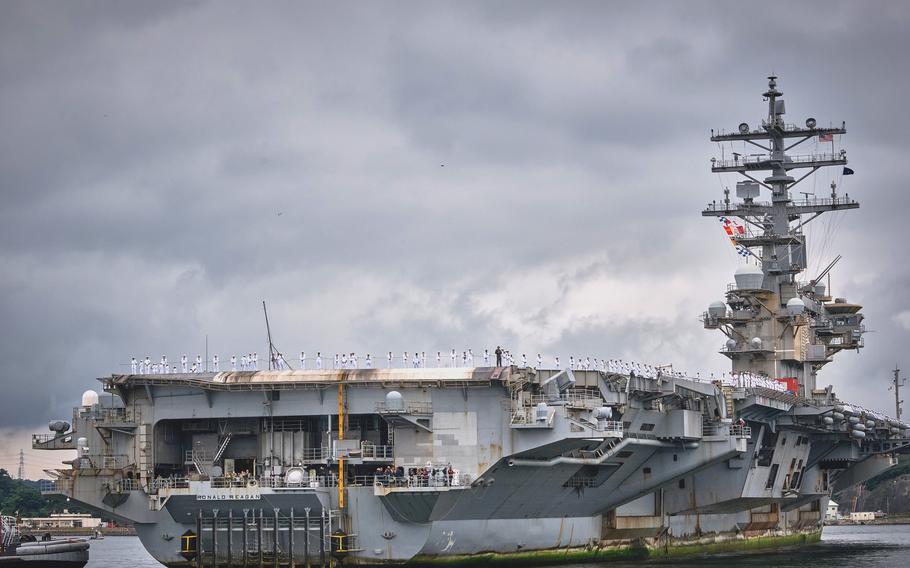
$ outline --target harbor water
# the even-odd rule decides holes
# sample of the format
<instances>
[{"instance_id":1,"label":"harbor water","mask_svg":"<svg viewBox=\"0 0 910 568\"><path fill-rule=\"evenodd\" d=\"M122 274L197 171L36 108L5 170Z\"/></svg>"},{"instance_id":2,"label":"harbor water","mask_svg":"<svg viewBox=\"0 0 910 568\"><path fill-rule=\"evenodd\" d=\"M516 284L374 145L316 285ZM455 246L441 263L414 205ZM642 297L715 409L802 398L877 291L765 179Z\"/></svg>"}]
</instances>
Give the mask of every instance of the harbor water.
<instances>
[{"instance_id":1,"label":"harbor water","mask_svg":"<svg viewBox=\"0 0 910 568\"><path fill-rule=\"evenodd\" d=\"M759 567L772 566L786 568L829 568L862 566L868 568L907 566L910 552L910 525L877 525L873 526L837 526L825 528L821 543L792 550L745 555L718 555L681 560L644 562L632 564L611 563L605 566L617 567L666 566L693 568L703 566L718 566ZM137 537L109 537L102 540L91 541L89 568L109 568L127 566L134 568L158 568L162 566L147 554ZM590 568L598 564L576 564L569 568Z\"/></svg>"}]
</instances>

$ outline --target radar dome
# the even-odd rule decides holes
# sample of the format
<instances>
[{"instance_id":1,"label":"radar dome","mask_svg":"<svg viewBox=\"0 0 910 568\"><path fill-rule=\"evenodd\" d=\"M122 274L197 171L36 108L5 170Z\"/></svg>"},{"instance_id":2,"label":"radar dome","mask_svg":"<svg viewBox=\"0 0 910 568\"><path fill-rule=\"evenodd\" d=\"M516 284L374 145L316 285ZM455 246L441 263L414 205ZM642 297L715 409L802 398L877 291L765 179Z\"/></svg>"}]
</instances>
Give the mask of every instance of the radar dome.
<instances>
[{"instance_id":1,"label":"radar dome","mask_svg":"<svg viewBox=\"0 0 910 568\"><path fill-rule=\"evenodd\" d=\"M717 301L710 304L708 308L708 314L712 317L716 318L718 317L722 317L726 315L727 307L725 303L720 301Z\"/></svg>"},{"instance_id":2,"label":"radar dome","mask_svg":"<svg viewBox=\"0 0 910 568\"><path fill-rule=\"evenodd\" d=\"M737 345L736 341L732 339L728 339L725 344L728 351L732 351L735 349Z\"/></svg>"},{"instance_id":3,"label":"radar dome","mask_svg":"<svg viewBox=\"0 0 910 568\"><path fill-rule=\"evenodd\" d=\"M759 267L748 264L740 266L735 272L734 277L737 288L742 289L760 289L765 275Z\"/></svg>"},{"instance_id":4,"label":"radar dome","mask_svg":"<svg viewBox=\"0 0 910 568\"><path fill-rule=\"evenodd\" d=\"M757 337L755 337L750 342L753 349L758 350L762 348L762 342L761 338Z\"/></svg>"},{"instance_id":5,"label":"radar dome","mask_svg":"<svg viewBox=\"0 0 910 568\"><path fill-rule=\"evenodd\" d=\"M542 422L547 421L549 414L549 409L546 403L542 402L536 405L535 410L536 420Z\"/></svg>"},{"instance_id":6,"label":"radar dome","mask_svg":"<svg viewBox=\"0 0 910 568\"><path fill-rule=\"evenodd\" d=\"M99 402L99 396L97 392L93 390L88 390L83 393L81 398L83 407L89 407L97 405Z\"/></svg>"},{"instance_id":7,"label":"radar dome","mask_svg":"<svg viewBox=\"0 0 910 568\"><path fill-rule=\"evenodd\" d=\"M795 316L802 315L806 308L805 303L801 298L795 297L787 301L786 305L787 311L789 316Z\"/></svg>"},{"instance_id":8,"label":"radar dome","mask_svg":"<svg viewBox=\"0 0 910 568\"><path fill-rule=\"evenodd\" d=\"M298 486L304 483L306 477L306 473L302 468L298 467L292 467L287 470L285 477L285 484L288 486Z\"/></svg>"},{"instance_id":9,"label":"radar dome","mask_svg":"<svg viewBox=\"0 0 910 568\"><path fill-rule=\"evenodd\" d=\"M386 394L385 400L387 409L394 410L404 410L404 403L403 398L400 392L396 391L391 391Z\"/></svg>"}]
</instances>

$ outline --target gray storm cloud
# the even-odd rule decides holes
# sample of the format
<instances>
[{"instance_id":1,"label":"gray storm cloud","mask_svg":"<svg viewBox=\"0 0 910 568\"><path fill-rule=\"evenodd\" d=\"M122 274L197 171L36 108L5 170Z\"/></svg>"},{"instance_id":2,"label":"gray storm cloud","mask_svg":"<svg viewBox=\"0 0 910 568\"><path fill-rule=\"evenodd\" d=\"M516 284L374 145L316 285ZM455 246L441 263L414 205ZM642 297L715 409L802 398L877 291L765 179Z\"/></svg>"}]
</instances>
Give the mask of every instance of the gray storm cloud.
<instances>
[{"instance_id":1,"label":"gray storm cloud","mask_svg":"<svg viewBox=\"0 0 910 568\"><path fill-rule=\"evenodd\" d=\"M518 352L636 358L710 373L726 370L718 335L702 330L696 318L709 302L720 297L738 262L713 220L700 217L700 209L736 180L709 174L709 130L761 119L766 74L777 73L793 120L847 121L846 145L856 176L839 181L863 208L812 232L814 251L846 256L832 276L834 292L864 304L870 334L862 354L845 353L819 377L845 397L889 412L888 371L904 356L910 333L905 218L910 211L905 178L910 9L903 3L804 2L755 11L740 3L264 3L5 2L0 7L0 327L0 426L25 429L68 413L82 391L136 356L202 352L207 334L211 351L223 354L266 350L259 301L268 300L274 333L285 352L482 349L502 342ZM825 194L833 175L826 172L804 187Z\"/></svg>"}]
</instances>

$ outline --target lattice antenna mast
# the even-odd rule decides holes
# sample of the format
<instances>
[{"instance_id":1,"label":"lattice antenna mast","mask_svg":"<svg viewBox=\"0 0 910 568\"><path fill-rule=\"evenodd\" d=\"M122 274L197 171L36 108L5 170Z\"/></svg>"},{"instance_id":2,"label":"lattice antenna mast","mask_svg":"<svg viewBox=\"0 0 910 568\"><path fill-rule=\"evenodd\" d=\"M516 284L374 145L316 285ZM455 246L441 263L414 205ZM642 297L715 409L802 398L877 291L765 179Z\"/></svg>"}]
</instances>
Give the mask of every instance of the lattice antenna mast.
<instances>
[{"instance_id":1,"label":"lattice antenna mast","mask_svg":"<svg viewBox=\"0 0 910 568\"><path fill-rule=\"evenodd\" d=\"M774 75L769 76L768 89L762 94L768 105L767 114L757 129L744 122L732 133L711 130L711 142L740 142L758 149L759 153L733 154L732 159L711 159L713 173L737 173L744 179L736 184L736 198L731 200L730 192L725 190L723 200L709 205L701 214L722 218L740 218L744 223L743 232L735 236L734 242L760 264L760 269L743 270L728 290L725 305L733 314L705 313L705 327L723 330L729 339L723 353L732 359L734 371L749 371L775 378L796 378L806 394L815 388L815 373L837 350L862 348L859 306L849 314L858 316L835 327L829 318L838 309L828 310L830 300L817 282L799 282L796 277L807 268L807 242L802 228L825 212L858 208L859 204L847 196L839 197L833 183L830 197L809 197L793 201L791 194L794 187L821 168L831 166L846 168L846 150L834 150L834 137L846 133L845 122L839 126L819 127L815 118L805 119L805 126L785 123L785 106ZM831 152L790 156L789 151L812 139L831 143ZM836 328L837 333L823 331L816 323ZM759 201L763 190L770 192L770 201ZM740 282L742 274L751 270L751 276Z\"/></svg>"},{"instance_id":2,"label":"lattice antenna mast","mask_svg":"<svg viewBox=\"0 0 910 568\"><path fill-rule=\"evenodd\" d=\"M17 479L21 480L25 479L25 469L24 450L20 449L19 456L18 468Z\"/></svg>"}]
</instances>

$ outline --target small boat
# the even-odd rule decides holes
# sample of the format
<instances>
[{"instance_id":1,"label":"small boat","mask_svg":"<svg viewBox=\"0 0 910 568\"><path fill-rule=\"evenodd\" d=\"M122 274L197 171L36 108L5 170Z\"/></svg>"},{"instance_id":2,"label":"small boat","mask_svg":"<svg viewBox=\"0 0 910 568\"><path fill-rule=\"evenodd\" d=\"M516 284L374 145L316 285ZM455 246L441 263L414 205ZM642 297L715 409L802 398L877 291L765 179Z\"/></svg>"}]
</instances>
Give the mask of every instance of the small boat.
<instances>
[{"instance_id":1,"label":"small boat","mask_svg":"<svg viewBox=\"0 0 910 568\"><path fill-rule=\"evenodd\" d=\"M89 556L88 552L89 544L85 539L69 538L54 539L47 533L39 540L29 535L22 535L20 531L18 521L15 517L7 516L0 516L0 568L15 567L35 567L52 566L56 568L82 568L87 564Z\"/></svg>"},{"instance_id":2,"label":"small boat","mask_svg":"<svg viewBox=\"0 0 910 568\"><path fill-rule=\"evenodd\" d=\"M102 540L104 539L104 535L101 531L96 529L92 533L90 537L91 540Z\"/></svg>"}]
</instances>

